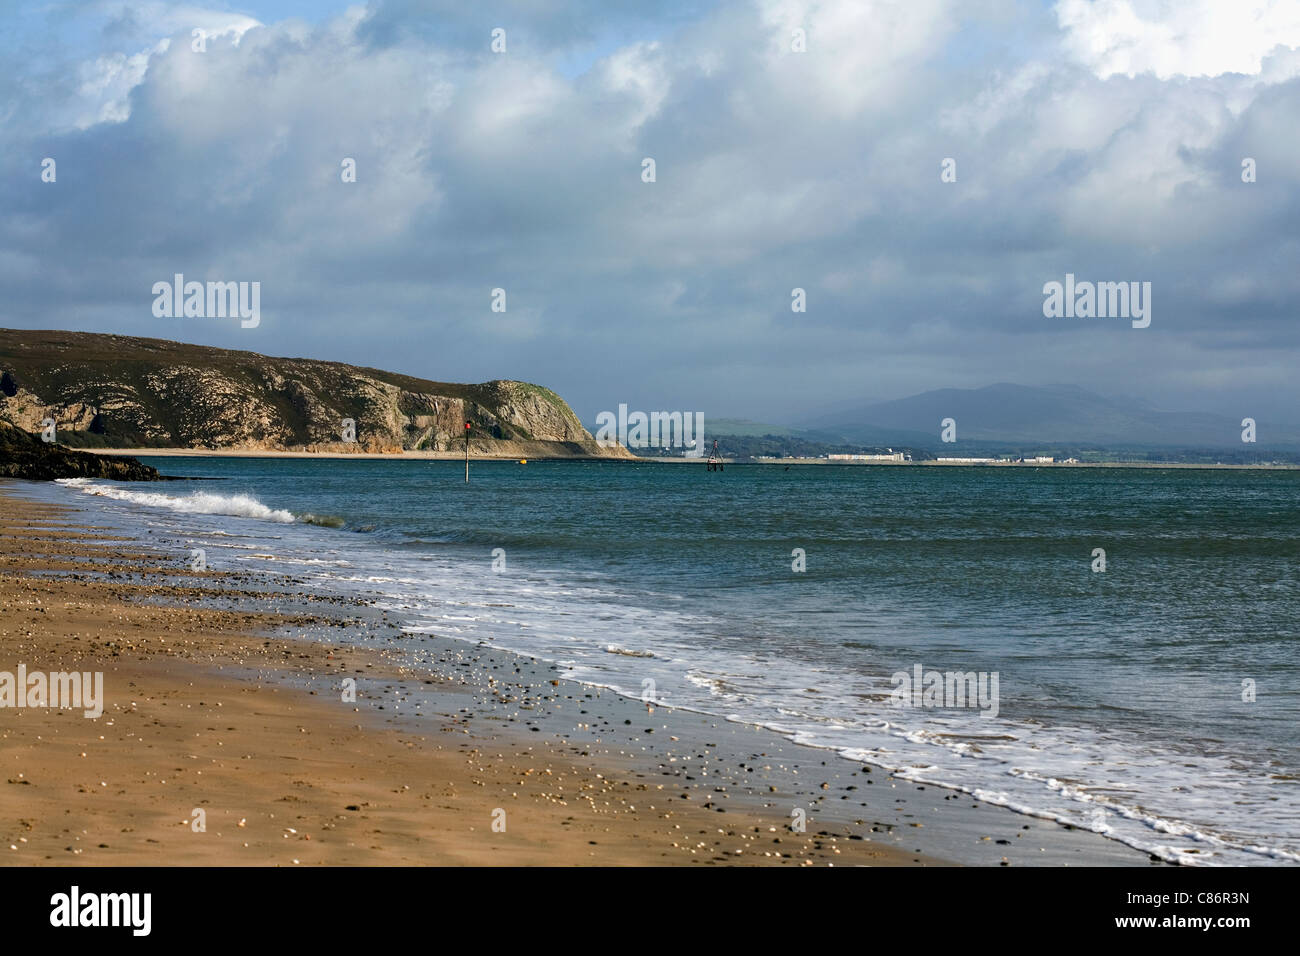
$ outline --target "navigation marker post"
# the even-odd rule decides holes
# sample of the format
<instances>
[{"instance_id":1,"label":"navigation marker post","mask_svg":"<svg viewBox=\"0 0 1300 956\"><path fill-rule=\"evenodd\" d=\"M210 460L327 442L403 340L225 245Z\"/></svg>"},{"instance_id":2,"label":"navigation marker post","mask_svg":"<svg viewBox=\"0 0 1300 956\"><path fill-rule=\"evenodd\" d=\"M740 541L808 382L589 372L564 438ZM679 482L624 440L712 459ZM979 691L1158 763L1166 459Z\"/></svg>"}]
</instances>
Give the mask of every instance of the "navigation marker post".
<instances>
[{"instance_id":1,"label":"navigation marker post","mask_svg":"<svg viewBox=\"0 0 1300 956\"><path fill-rule=\"evenodd\" d=\"M716 438L713 443L713 448L707 463L707 471L722 471L724 466L723 460L718 451L718 441Z\"/></svg>"},{"instance_id":2,"label":"navigation marker post","mask_svg":"<svg viewBox=\"0 0 1300 956\"><path fill-rule=\"evenodd\" d=\"M469 483L469 450L471 423L466 420L465 425L465 482Z\"/></svg>"}]
</instances>

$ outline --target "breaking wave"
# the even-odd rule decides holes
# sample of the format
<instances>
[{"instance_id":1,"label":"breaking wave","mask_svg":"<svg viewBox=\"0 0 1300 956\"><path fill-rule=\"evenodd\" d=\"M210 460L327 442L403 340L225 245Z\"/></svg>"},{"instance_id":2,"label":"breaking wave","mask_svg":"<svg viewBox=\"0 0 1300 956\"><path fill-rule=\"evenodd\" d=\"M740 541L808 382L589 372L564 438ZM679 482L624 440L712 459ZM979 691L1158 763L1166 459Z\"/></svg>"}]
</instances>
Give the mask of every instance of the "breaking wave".
<instances>
[{"instance_id":1,"label":"breaking wave","mask_svg":"<svg viewBox=\"0 0 1300 956\"><path fill-rule=\"evenodd\" d=\"M203 492L195 492L187 496L173 496L155 492L142 492L93 483L89 478L60 479L60 484L74 488L83 493L129 502L149 507L164 508L181 513L225 515L279 523L291 523L298 520L294 514L284 509L272 509L249 495L221 495ZM318 517L308 516L316 523L323 523Z\"/></svg>"}]
</instances>

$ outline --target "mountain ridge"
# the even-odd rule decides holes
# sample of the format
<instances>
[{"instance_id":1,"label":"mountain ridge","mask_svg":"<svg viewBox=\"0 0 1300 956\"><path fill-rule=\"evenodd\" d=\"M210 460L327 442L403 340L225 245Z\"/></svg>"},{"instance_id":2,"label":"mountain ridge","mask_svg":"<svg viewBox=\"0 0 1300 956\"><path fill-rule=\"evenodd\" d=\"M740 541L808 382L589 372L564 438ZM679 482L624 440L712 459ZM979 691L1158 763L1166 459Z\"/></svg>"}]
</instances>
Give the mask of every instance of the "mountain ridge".
<instances>
[{"instance_id":1,"label":"mountain ridge","mask_svg":"<svg viewBox=\"0 0 1300 956\"><path fill-rule=\"evenodd\" d=\"M955 419L957 441L1054 446L1079 445L1167 448L1243 448L1241 422L1249 413L1237 417L1200 412L1164 411L1147 402L1130 397L1105 397L1077 385L1029 386L1001 383L977 388L944 388L891 400L852 407L841 403L818 416L802 419L797 426L807 432L865 443L909 445L937 449L954 447L939 440L942 419ZM1256 447L1300 447L1300 427L1289 423L1258 422Z\"/></svg>"}]
</instances>

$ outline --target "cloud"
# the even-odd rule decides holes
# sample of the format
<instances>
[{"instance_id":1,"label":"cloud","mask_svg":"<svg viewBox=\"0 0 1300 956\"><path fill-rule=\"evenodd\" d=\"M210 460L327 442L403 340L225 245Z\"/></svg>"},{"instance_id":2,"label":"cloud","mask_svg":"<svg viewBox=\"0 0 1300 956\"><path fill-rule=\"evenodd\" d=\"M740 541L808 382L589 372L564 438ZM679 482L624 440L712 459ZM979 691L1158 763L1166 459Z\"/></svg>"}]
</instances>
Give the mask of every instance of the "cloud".
<instances>
[{"instance_id":1,"label":"cloud","mask_svg":"<svg viewBox=\"0 0 1300 956\"><path fill-rule=\"evenodd\" d=\"M861 4L852 0L735 0L714 4L627 5L605 20L590 3L417 4L383 0L310 24L158 4L106 3L54 26L57 42L0 74L0 205L0 325L80 327L354 361L447 380L511 377L542 381L588 412L620 403L794 420L802 409L860 396L887 398L929 388L1010 380L1123 387L1138 379L1167 405L1211 387L1224 403L1285 377L1297 350L1295 239L1300 61L1286 10L1270 9L1235 33L1196 4L1168 8L1064 1L1048 12L1009 0ZM1156 307L1151 330L1043 319L1041 286L1070 272L1096 280L1152 280ZM263 282L263 322L255 333L205 319L161 323L150 314L152 283L173 276ZM498 24L509 30L509 52L492 54L487 33ZM190 48L190 23L212 26L205 53ZM58 183L40 183L40 159L58 159ZM1281 406L1300 397L1272 383L1268 400ZM807 290L808 312L790 312L792 288ZM510 311L492 313L490 293L506 288ZM1258 182L1241 181L1242 158L1257 160ZM956 160L957 182L940 182L943 159ZM644 158L656 160L656 182L641 181ZM807 53L790 47L794 29L805 30ZM345 158L356 161L356 183L341 178ZM1220 60L1211 48L1215 30L1227 37Z\"/></svg>"},{"instance_id":2,"label":"cloud","mask_svg":"<svg viewBox=\"0 0 1300 956\"><path fill-rule=\"evenodd\" d=\"M1104 79L1117 74L1129 76L1150 72L1162 79L1178 76L1217 76L1226 73L1259 74L1265 57L1281 48L1300 48L1300 3L1291 0L1164 0L1062 0L1056 4L1057 19L1065 33L1063 47L1078 61Z\"/></svg>"}]
</instances>

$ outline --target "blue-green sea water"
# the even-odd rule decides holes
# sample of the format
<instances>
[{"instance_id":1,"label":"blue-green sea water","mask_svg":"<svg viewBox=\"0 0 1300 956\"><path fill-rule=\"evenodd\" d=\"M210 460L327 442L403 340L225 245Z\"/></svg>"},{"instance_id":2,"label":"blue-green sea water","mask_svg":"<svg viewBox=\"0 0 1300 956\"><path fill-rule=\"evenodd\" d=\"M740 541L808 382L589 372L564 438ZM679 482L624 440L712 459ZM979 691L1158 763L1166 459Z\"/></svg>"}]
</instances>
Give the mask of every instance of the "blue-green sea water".
<instances>
[{"instance_id":1,"label":"blue-green sea water","mask_svg":"<svg viewBox=\"0 0 1300 956\"><path fill-rule=\"evenodd\" d=\"M158 485L73 481L52 492L178 550L203 547L210 567L288 569L319 589L365 594L402 619L409 630L489 643L560 663L571 677L677 705L762 724L804 742L1021 810L1087 827L1168 858L1217 863L1300 863L1300 471L733 465L711 474L702 465L595 462L476 463L468 486L459 462L373 460L145 458L165 473L221 479ZM927 670L997 674L997 707L896 706L893 674Z\"/></svg>"}]
</instances>

